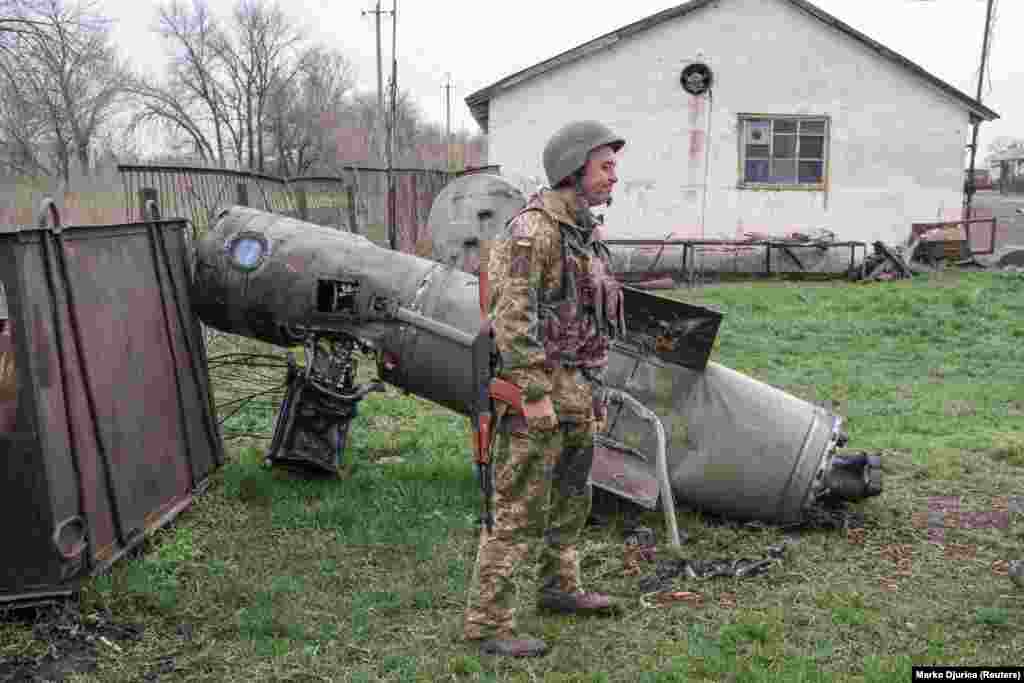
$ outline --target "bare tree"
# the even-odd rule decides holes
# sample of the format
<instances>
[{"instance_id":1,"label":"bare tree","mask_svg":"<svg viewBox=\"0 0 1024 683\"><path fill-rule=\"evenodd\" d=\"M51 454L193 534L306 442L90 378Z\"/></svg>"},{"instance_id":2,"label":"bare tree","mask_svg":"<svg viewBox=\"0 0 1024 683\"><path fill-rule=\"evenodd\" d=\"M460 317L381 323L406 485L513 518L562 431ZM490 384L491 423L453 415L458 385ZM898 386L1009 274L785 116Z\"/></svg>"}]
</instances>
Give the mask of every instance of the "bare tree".
<instances>
[{"instance_id":1,"label":"bare tree","mask_svg":"<svg viewBox=\"0 0 1024 683\"><path fill-rule=\"evenodd\" d=\"M83 173L89 173L93 143L117 107L126 70L118 56L109 36L109 22L88 3L67 4L62 0L43 0L39 2L8 3L7 10L19 12L12 24L17 28L4 34L0 54L0 76L4 93L9 98L2 124L9 139L21 148L20 161L29 161L28 147L49 146L56 166L55 170L66 182L70 182L72 160L76 161ZM37 150L33 166L44 172L49 169Z\"/></svg>"},{"instance_id":2,"label":"bare tree","mask_svg":"<svg viewBox=\"0 0 1024 683\"><path fill-rule=\"evenodd\" d=\"M165 92L155 86L149 88L151 111L154 116L162 118L181 129L195 144L197 152L205 159L211 157L223 165L224 159L224 129L227 124L218 78L219 61L217 46L221 38L221 33L204 0L193 0L190 10L177 0L173 1L158 10L158 32L172 44L172 57L169 69L169 84ZM207 130L212 125L213 140L207 138Z\"/></svg>"},{"instance_id":3,"label":"bare tree","mask_svg":"<svg viewBox=\"0 0 1024 683\"><path fill-rule=\"evenodd\" d=\"M249 167L262 172L265 168L265 150L264 137L266 116L269 103L277 91L290 85L301 67L304 44L304 35L287 17L276 2L272 4L266 0L240 0L234 9L231 35L224 33L218 45L218 52L225 66L234 90L233 102L236 120L244 127Z\"/></svg>"},{"instance_id":4,"label":"bare tree","mask_svg":"<svg viewBox=\"0 0 1024 683\"><path fill-rule=\"evenodd\" d=\"M294 78L273 88L267 106L267 131L272 139L278 173L285 176L302 175L330 160L335 148L335 134L346 119L355 78L354 66L340 52L320 46L313 46L302 55Z\"/></svg>"},{"instance_id":5,"label":"bare tree","mask_svg":"<svg viewBox=\"0 0 1024 683\"><path fill-rule=\"evenodd\" d=\"M131 89L139 104L132 122L135 128L154 123L159 124L170 137L172 143L182 141L201 161L227 167L232 156L236 162L240 162L241 130L232 118L220 49L224 40L223 29L211 13L205 0L192 0L187 4L181 0L171 0L157 9L156 33L166 42L169 60L165 80L159 82L147 77L136 76L132 79Z\"/></svg>"},{"instance_id":6,"label":"bare tree","mask_svg":"<svg viewBox=\"0 0 1024 683\"><path fill-rule=\"evenodd\" d=\"M396 112L395 121L393 159L396 166L409 161L410 154L415 148L422 133L423 122L421 113L410 92L399 90L395 105ZM352 124L363 130L369 131L371 154L370 162L383 167L385 160L386 141L378 139L376 123L381 119L377 97L374 93L361 93L354 97L347 118ZM385 106L390 111L389 101Z\"/></svg>"},{"instance_id":7,"label":"bare tree","mask_svg":"<svg viewBox=\"0 0 1024 683\"><path fill-rule=\"evenodd\" d=\"M39 0L0 0L0 50L7 50L12 47L14 38L17 36L45 26L45 22L34 19L33 14L44 4Z\"/></svg>"},{"instance_id":8,"label":"bare tree","mask_svg":"<svg viewBox=\"0 0 1024 683\"><path fill-rule=\"evenodd\" d=\"M24 90L19 82L5 77L0 85L0 161L7 170L19 175L40 176L58 176L58 167L52 163L48 152L53 150L48 145L47 126L45 118L36 106L35 102Z\"/></svg>"},{"instance_id":9,"label":"bare tree","mask_svg":"<svg viewBox=\"0 0 1024 683\"><path fill-rule=\"evenodd\" d=\"M164 81L157 83L138 78L132 87L142 103L135 123L159 121L170 131L191 142L198 157L224 165L232 163L260 171L265 170L267 151L280 146L275 139L265 139L275 131L274 117L279 130L287 126L274 103L284 103L287 91L296 92L294 83L307 62L302 58L309 50L302 33L277 5L267 0L239 0L229 18L220 21L213 17L205 0L169 0L158 10L158 31L170 45L172 63Z\"/></svg>"}]
</instances>

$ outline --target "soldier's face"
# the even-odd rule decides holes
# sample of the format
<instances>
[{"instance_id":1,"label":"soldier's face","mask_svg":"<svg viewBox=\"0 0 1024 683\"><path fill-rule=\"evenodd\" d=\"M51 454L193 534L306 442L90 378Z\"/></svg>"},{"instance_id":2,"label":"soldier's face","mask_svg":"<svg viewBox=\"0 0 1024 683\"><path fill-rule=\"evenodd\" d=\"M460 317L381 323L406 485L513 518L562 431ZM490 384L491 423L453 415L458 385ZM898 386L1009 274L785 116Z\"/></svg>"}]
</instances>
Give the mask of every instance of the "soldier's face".
<instances>
[{"instance_id":1,"label":"soldier's face","mask_svg":"<svg viewBox=\"0 0 1024 683\"><path fill-rule=\"evenodd\" d=\"M617 160L617 155L611 146L604 146L591 152L584 168L584 173L582 181L584 197L591 207L606 203L611 196L612 190L618 179L616 174Z\"/></svg>"}]
</instances>

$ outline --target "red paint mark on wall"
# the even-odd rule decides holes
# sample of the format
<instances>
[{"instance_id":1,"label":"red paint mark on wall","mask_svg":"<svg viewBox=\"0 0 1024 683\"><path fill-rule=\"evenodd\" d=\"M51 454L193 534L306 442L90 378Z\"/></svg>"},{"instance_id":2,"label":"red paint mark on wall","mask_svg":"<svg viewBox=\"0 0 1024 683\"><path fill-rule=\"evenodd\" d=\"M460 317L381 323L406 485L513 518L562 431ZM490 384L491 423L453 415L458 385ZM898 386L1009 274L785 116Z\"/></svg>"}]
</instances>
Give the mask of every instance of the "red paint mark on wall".
<instances>
[{"instance_id":1,"label":"red paint mark on wall","mask_svg":"<svg viewBox=\"0 0 1024 683\"><path fill-rule=\"evenodd\" d=\"M693 161L699 161L703 153L705 140L705 135L704 131L697 129L691 129L690 133L689 148L689 158Z\"/></svg>"},{"instance_id":2,"label":"red paint mark on wall","mask_svg":"<svg viewBox=\"0 0 1024 683\"><path fill-rule=\"evenodd\" d=\"M689 122L692 128L693 127L697 126L704 112L704 98L700 96L691 96L689 99Z\"/></svg>"}]
</instances>

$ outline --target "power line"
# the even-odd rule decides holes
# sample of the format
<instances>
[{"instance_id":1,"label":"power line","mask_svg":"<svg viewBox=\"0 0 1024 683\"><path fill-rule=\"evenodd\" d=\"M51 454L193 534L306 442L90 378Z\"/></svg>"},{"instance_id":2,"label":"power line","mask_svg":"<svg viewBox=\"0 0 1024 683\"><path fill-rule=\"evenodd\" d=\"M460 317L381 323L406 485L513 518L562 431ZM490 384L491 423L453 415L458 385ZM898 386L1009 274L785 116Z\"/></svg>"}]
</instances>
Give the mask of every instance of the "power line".
<instances>
[{"instance_id":1,"label":"power line","mask_svg":"<svg viewBox=\"0 0 1024 683\"><path fill-rule=\"evenodd\" d=\"M360 15L365 16L369 14L375 15L376 31L377 82L378 106L377 135L379 145L382 131L381 128L386 128L386 124L381 127L385 114L383 76L381 34L381 19L382 15L390 14L394 17L394 11L381 10L381 1L377 0L375 9L369 10L363 10Z\"/></svg>"},{"instance_id":2,"label":"power line","mask_svg":"<svg viewBox=\"0 0 1024 683\"><path fill-rule=\"evenodd\" d=\"M446 84L442 86L445 91L445 132L446 154L446 169L450 172L452 163L451 154L452 141L451 134L451 92L453 88L451 81L451 73L446 73Z\"/></svg>"},{"instance_id":3,"label":"power line","mask_svg":"<svg viewBox=\"0 0 1024 683\"><path fill-rule=\"evenodd\" d=\"M964 218L968 220L971 216L972 199L975 192L974 175L978 143L979 130L982 118L978 115L973 122L972 142L970 146L970 162L964 189ZM990 33L993 15L994 0L987 0L986 16L976 99L979 104L981 103L984 79L990 45Z\"/></svg>"}]
</instances>

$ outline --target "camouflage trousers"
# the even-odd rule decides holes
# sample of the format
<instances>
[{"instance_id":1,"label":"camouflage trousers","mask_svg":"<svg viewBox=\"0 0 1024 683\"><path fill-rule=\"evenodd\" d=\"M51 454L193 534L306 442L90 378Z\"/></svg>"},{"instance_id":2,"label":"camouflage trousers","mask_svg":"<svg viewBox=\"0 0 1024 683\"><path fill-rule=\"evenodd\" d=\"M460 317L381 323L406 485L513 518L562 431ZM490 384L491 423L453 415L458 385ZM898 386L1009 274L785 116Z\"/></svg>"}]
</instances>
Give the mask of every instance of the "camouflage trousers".
<instances>
[{"instance_id":1,"label":"camouflage trousers","mask_svg":"<svg viewBox=\"0 0 1024 683\"><path fill-rule=\"evenodd\" d=\"M591 491L589 476L593 457L594 419L563 423L553 431L527 430L525 420L520 414L503 416L497 425L492 457L494 476L494 501L495 523L492 533L482 529L464 623L464 634L467 640L508 636L514 631L517 599L514 572L530 568L536 558L540 590L552 588L568 592L581 591L576 543L590 511Z\"/></svg>"}]
</instances>

